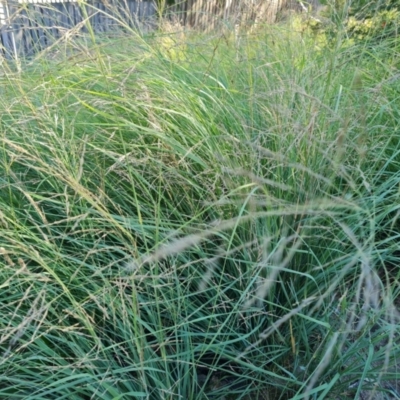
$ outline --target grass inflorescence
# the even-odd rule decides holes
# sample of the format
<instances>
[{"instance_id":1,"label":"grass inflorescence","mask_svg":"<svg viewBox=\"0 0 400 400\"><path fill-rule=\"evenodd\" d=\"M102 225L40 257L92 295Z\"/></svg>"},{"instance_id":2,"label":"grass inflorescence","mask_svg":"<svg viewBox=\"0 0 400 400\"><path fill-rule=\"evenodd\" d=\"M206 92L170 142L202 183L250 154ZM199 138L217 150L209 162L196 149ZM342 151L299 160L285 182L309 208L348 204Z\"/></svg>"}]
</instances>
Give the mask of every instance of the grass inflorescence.
<instances>
[{"instance_id":1,"label":"grass inflorescence","mask_svg":"<svg viewBox=\"0 0 400 400\"><path fill-rule=\"evenodd\" d=\"M139 35L132 32L98 40L72 39L71 50L50 59L47 54L26 62L18 72L5 62L0 80L0 204L0 397L10 399L247 399L389 398L396 393L398 344L399 183L400 178L398 49L393 42L391 57L384 57L387 47L370 52L359 47L340 47L340 40L321 49L312 36L286 31L281 27L261 27L249 35L236 36L230 32L202 34L192 33Z\"/></svg>"}]
</instances>

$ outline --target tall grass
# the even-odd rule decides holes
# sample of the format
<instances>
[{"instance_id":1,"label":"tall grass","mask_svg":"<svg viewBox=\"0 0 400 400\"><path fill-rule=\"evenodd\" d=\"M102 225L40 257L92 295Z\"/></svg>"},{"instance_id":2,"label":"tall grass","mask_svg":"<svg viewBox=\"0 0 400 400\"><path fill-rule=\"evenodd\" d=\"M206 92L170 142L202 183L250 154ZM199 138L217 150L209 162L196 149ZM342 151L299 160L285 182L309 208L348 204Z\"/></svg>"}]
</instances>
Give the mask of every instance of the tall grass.
<instances>
[{"instance_id":1,"label":"tall grass","mask_svg":"<svg viewBox=\"0 0 400 400\"><path fill-rule=\"evenodd\" d=\"M143 37L133 34L92 42L75 56L50 60L44 56L15 73L4 64L1 83L0 298L0 397L10 399L246 399L389 398L397 393L399 241L399 81L394 69L398 62L397 48L390 59L380 59L380 52L351 57L358 49L318 48L312 38L270 27L240 38L225 34Z\"/></svg>"}]
</instances>

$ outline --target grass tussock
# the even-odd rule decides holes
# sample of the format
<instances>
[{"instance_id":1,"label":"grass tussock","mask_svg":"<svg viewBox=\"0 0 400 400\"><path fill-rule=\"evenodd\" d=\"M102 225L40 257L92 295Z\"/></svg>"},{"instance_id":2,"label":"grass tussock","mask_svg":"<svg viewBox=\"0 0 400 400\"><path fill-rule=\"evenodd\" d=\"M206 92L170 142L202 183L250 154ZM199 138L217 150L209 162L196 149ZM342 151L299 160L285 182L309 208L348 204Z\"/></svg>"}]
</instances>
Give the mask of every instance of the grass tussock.
<instances>
[{"instance_id":1,"label":"grass tussock","mask_svg":"<svg viewBox=\"0 0 400 400\"><path fill-rule=\"evenodd\" d=\"M0 297L0 397L10 399L296 399L393 398L396 394L399 350L398 331L400 177L398 49L393 41L390 59L383 45L372 53L359 47L319 46L311 36L285 32L283 26L265 28L240 37L232 33L124 35L88 42L72 39L71 50L54 58L39 56L16 73L5 62L0 80Z\"/></svg>"}]
</instances>

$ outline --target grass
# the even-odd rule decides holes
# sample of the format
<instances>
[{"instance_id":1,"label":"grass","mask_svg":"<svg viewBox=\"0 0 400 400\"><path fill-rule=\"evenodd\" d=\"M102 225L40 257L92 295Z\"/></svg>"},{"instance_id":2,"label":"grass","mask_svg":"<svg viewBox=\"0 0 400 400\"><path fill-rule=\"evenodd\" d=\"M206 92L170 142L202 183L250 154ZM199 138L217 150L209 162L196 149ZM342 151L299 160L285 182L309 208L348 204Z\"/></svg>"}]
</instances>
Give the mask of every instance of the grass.
<instances>
[{"instance_id":1,"label":"grass","mask_svg":"<svg viewBox=\"0 0 400 400\"><path fill-rule=\"evenodd\" d=\"M1 96L0 215L0 397L10 399L247 399L296 399L393 398L396 392L399 349L398 335L399 189L400 178L398 49L393 41L389 58L386 43L372 52L356 45L344 49L339 44L321 49L311 36L289 33L281 26L260 29L255 35L236 38L228 33L141 36L133 33L96 42L71 41L75 56L41 57L26 62L18 73L4 62L0 85Z\"/></svg>"}]
</instances>

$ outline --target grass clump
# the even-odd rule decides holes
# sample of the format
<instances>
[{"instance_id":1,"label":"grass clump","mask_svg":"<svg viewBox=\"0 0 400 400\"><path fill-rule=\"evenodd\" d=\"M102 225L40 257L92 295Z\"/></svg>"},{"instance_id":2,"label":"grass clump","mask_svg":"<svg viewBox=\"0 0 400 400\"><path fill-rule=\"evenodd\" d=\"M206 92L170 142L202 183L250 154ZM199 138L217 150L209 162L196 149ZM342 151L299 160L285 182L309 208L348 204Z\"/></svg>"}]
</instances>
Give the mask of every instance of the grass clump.
<instances>
[{"instance_id":1,"label":"grass clump","mask_svg":"<svg viewBox=\"0 0 400 400\"><path fill-rule=\"evenodd\" d=\"M382 60L378 49L374 56L351 57L353 48L320 49L311 39L275 28L264 28L252 37L216 34L180 36L179 51L185 57L171 57L158 37L123 36L93 44L83 52L56 60L40 57L16 74L5 68L1 80L1 115L0 267L1 281L0 396L12 399L92 398L185 399L288 399L359 398L363 396L388 396L397 390L398 324L399 141L398 80L394 70L398 54Z\"/></svg>"}]
</instances>

